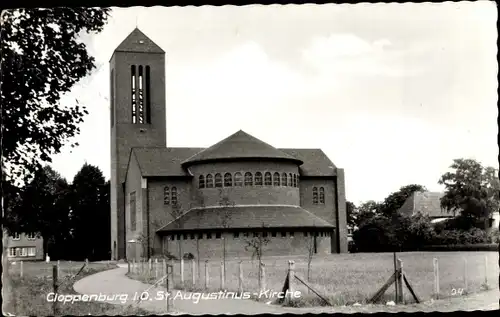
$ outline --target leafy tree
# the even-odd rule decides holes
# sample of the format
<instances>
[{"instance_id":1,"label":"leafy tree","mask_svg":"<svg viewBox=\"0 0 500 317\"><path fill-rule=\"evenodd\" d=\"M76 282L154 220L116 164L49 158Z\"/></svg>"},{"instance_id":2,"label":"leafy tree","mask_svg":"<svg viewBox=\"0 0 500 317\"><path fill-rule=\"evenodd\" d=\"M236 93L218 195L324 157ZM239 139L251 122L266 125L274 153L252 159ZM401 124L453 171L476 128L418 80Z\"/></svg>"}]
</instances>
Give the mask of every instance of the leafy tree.
<instances>
[{"instance_id":1,"label":"leafy tree","mask_svg":"<svg viewBox=\"0 0 500 317\"><path fill-rule=\"evenodd\" d=\"M377 215L380 207L380 204L372 200L371 200L361 204L357 209L357 215L355 219L354 224L359 227L361 227L364 223Z\"/></svg>"},{"instance_id":2,"label":"leafy tree","mask_svg":"<svg viewBox=\"0 0 500 317\"><path fill-rule=\"evenodd\" d=\"M82 256L93 260L99 259L106 259L109 255L109 245L110 227L110 212L109 189L109 182L106 182L102 172L98 167L85 163L73 179L72 188L71 211L72 235L74 239L74 244L73 249L78 249L78 253Z\"/></svg>"},{"instance_id":3,"label":"leafy tree","mask_svg":"<svg viewBox=\"0 0 500 317\"><path fill-rule=\"evenodd\" d=\"M498 177L498 171L491 167L483 167L478 161L471 159L455 159L453 163L450 167L453 171L444 173L440 178L439 183L445 186L445 194L441 201L441 207L450 212L460 212L462 217L468 221L471 225L476 225L480 220L487 222L491 216L491 213L498 210L500 206L500 185Z\"/></svg>"},{"instance_id":4,"label":"leafy tree","mask_svg":"<svg viewBox=\"0 0 500 317\"><path fill-rule=\"evenodd\" d=\"M70 212L68 202L66 198L69 191L69 186L66 180L49 166L36 170L33 179L23 189L19 197L19 204L14 205L12 212L16 216L17 225L15 226L18 231L26 233L35 233L43 238L44 246L44 253L52 252L50 246L58 245L56 243L69 234L69 230L67 222ZM54 250L57 255L58 250Z\"/></svg>"},{"instance_id":5,"label":"leafy tree","mask_svg":"<svg viewBox=\"0 0 500 317\"><path fill-rule=\"evenodd\" d=\"M392 224L391 220L384 216L380 215L376 215L366 218L360 227L353 234L353 240L358 251L363 252L381 252L393 250L393 242L395 239L392 230Z\"/></svg>"},{"instance_id":6,"label":"leafy tree","mask_svg":"<svg viewBox=\"0 0 500 317\"><path fill-rule=\"evenodd\" d=\"M79 133L78 124L83 121L83 116L88 112L76 101L75 106L61 107L60 100L62 94L66 93L82 78L88 75L95 66L93 57L89 56L85 45L77 39L82 32L100 32L107 21L109 8L79 8L59 7L46 9L41 8L8 10L2 12L1 43L1 61L2 143L3 156L2 169L8 176L8 180L31 175L42 168L42 163L51 162L51 155L59 153L62 147L71 138Z\"/></svg>"},{"instance_id":7,"label":"leafy tree","mask_svg":"<svg viewBox=\"0 0 500 317\"><path fill-rule=\"evenodd\" d=\"M413 184L401 187L397 192L392 193L381 203L378 211L382 214L388 217L391 217L397 213L397 212L409 197L415 192L419 192L426 191L426 188L424 186L416 184Z\"/></svg>"},{"instance_id":8,"label":"leafy tree","mask_svg":"<svg viewBox=\"0 0 500 317\"><path fill-rule=\"evenodd\" d=\"M347 225L352 227L356 226L357 219L359 211L354 203L350 202L351 201L346 201L346 211L347 221Z\"/></svg>"}]
</instances>

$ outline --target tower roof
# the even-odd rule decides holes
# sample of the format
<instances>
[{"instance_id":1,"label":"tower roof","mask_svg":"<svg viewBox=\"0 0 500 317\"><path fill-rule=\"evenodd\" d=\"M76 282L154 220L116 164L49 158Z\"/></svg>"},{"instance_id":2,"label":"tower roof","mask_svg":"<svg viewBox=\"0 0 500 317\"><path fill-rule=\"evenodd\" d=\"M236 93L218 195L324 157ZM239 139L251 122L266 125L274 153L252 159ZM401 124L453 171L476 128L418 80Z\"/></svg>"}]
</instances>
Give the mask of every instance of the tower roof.
<instances>
[{"instance_id":1,"label":"tower roof","mask_svg":"<svg viewBox=\"0 0 500 317\"><path fill-rule=\"evenodd\" d=\"M289 160L294 161L299 164L303 164L303 161L282 151L277 149L270 145L252 136L241 130L214 145L189 158L182 163L187 164L204 161L224 160L233 159L272 159Z\"/></svg>"},{"instance_id":2,"label":"tower roof","mask_svg":"<svg viewBox=\"0 0 500 317\"><path fill-rule=\"evenodd\" d=\"M150 53L157 53L164 54L165 52L156 44L141 31L136 27L115 50L115 52L127 52Z\"/></svg>"}]
</instances>

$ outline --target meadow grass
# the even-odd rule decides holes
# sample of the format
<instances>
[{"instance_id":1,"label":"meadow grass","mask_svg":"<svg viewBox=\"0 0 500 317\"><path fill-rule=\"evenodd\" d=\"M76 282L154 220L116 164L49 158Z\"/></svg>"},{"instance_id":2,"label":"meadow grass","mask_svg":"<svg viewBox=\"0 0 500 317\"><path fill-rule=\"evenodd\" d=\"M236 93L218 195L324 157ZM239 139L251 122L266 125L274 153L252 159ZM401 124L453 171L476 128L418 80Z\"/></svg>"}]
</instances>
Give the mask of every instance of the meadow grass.
<instances>
[{"instance_id":1,"label":"meadow grass","mask_svg":"<svg viewBox=\"0 0 500 317\"><path fill-rule=\"evenodd\" d=\"M474 293L487 289L498 288L498 277L499 273L497 252L405 252L396 254L402 260L405 274L415 292L421 301L435 300L434 287L433 258L437 258L439 262L440 288L440 299L456 296L460 296L457 291L462 288L462 295ZM365 304L389 278L394 273L393 253L355 253L353 254L337 254L322 256L315 256L312 261L309 285L320 294L328 299L332 305L349 305L357 302ZM184 289L188 291L219 291L221 287L221 259L212 259L207 262L209 274L209 286L205 289L205 261L201 261L201 269L196 271L196 282L192 284L192 261L184 261L184 284L181 284L179 262L169 262L174 264L173 280L169 284L176 289ZM288 260L295 260L295 274L307 283L307 257L293 256L264 257L266 276L266 289L281 291L288 271ZM243 291L254 292L259 291L258 276L258 260L245 259L230 259L226 261L225 290L238 291L238 262L242 260L243 276ZM326 304L297 280L293 287L302 293L301 298L293 303L294 306L321 306ZM128 276L152 284L156 278L148 276L147 272L143 274L132 273ZM381 299L381 304L395 299L395 288L393 284ZM405 286L405 303L414 303L413 298ZM465 290L464 258L467 260L467 290ZM487 262L487 272L485 266L485 258Z\"/></svg>"},{"instance_id":2,"label":"meadow grass","mask_svg":"<svg viewBox=\"0 0 500 317\"><path fill-rule=\"evenodd\" d=\"M2 294L4 298L2 310L15 315L30 316L53 316L53 307L51 302L48 302L46 298L47 294L53 291L52 268L55 263L37 262L23 262L23 277L20 276L20 262L10 263L8 270L4 272ZM138 307L113 305L107 303L90 301L91 302L77 302L70 304L58 303L58 315L62 316L69 315L144 315L148 313ZM92 274L111 269L116 268L116 265L112 263L89 263L80 273L77 277L72 278L83 266L85 262L71 262L61 261L60 266L58 280L59 282L58 293L63 294L77 294L73 288L73 284L78 280Z\"/></svg>"}]
</instances>

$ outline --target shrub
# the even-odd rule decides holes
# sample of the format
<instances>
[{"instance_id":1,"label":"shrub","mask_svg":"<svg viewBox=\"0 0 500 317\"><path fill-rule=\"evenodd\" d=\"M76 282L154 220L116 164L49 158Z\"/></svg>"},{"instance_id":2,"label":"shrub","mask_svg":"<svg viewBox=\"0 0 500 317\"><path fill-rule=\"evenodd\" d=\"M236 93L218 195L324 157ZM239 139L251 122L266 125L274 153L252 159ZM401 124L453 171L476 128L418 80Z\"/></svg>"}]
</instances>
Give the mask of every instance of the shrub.
<instances>
[{"instance_id":1,"label":"shrub","mask_svg":"<svg viewBox=\"0 0 500 317\"><path fill-rule=\"evenodd\" d=\"M195 256L191 253L186 253L183 255L183 259L186 260L191 260L195 259Z\"/></svg>"},{"instance_id":2,"label":"shrub","mask_svg":"<svg viewBox=\"0 0 500 317\"><path fill-rule=\"evenodd\" d=\"M470 244L466 245L462 244L446 245L432 245L424 246L421 251L498 251L499 246L497 245L499 244L486 244L482 243L484 244Z\"/></svg>"},{"instance_id":3,"label":"shrub","mask_svg":"<svg viewBox=\"0 0 500 317\"><path fill-rule=\"evenodd\" d=\"M488 235L488 242L490 243L494 243L499 244L500 242L500 232L498 228L493 228Z\"/></svg>"}]
</instances>

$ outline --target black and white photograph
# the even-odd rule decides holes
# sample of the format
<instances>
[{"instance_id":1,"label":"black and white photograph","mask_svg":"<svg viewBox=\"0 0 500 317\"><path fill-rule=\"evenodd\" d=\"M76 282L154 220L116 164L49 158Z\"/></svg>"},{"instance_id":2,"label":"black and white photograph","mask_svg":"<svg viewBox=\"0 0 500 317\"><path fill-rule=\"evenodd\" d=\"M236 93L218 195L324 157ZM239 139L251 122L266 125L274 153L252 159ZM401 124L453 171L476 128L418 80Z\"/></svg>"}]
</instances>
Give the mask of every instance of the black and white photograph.
<instances>
[{"instance_id":1,"label":"black and white photograph","mask_svg":"<svg viewBox=\"0 0 500 317\"><path fill-rule=\"evenodd\" d=\"M491 1L435 3L265 4L210 6L52 7L6 9L1 13L2 225L2 312L4 316L171 315L446 312L499 310L500 198L498 128L497 4Z\"/></svg>"}]
</instances>

